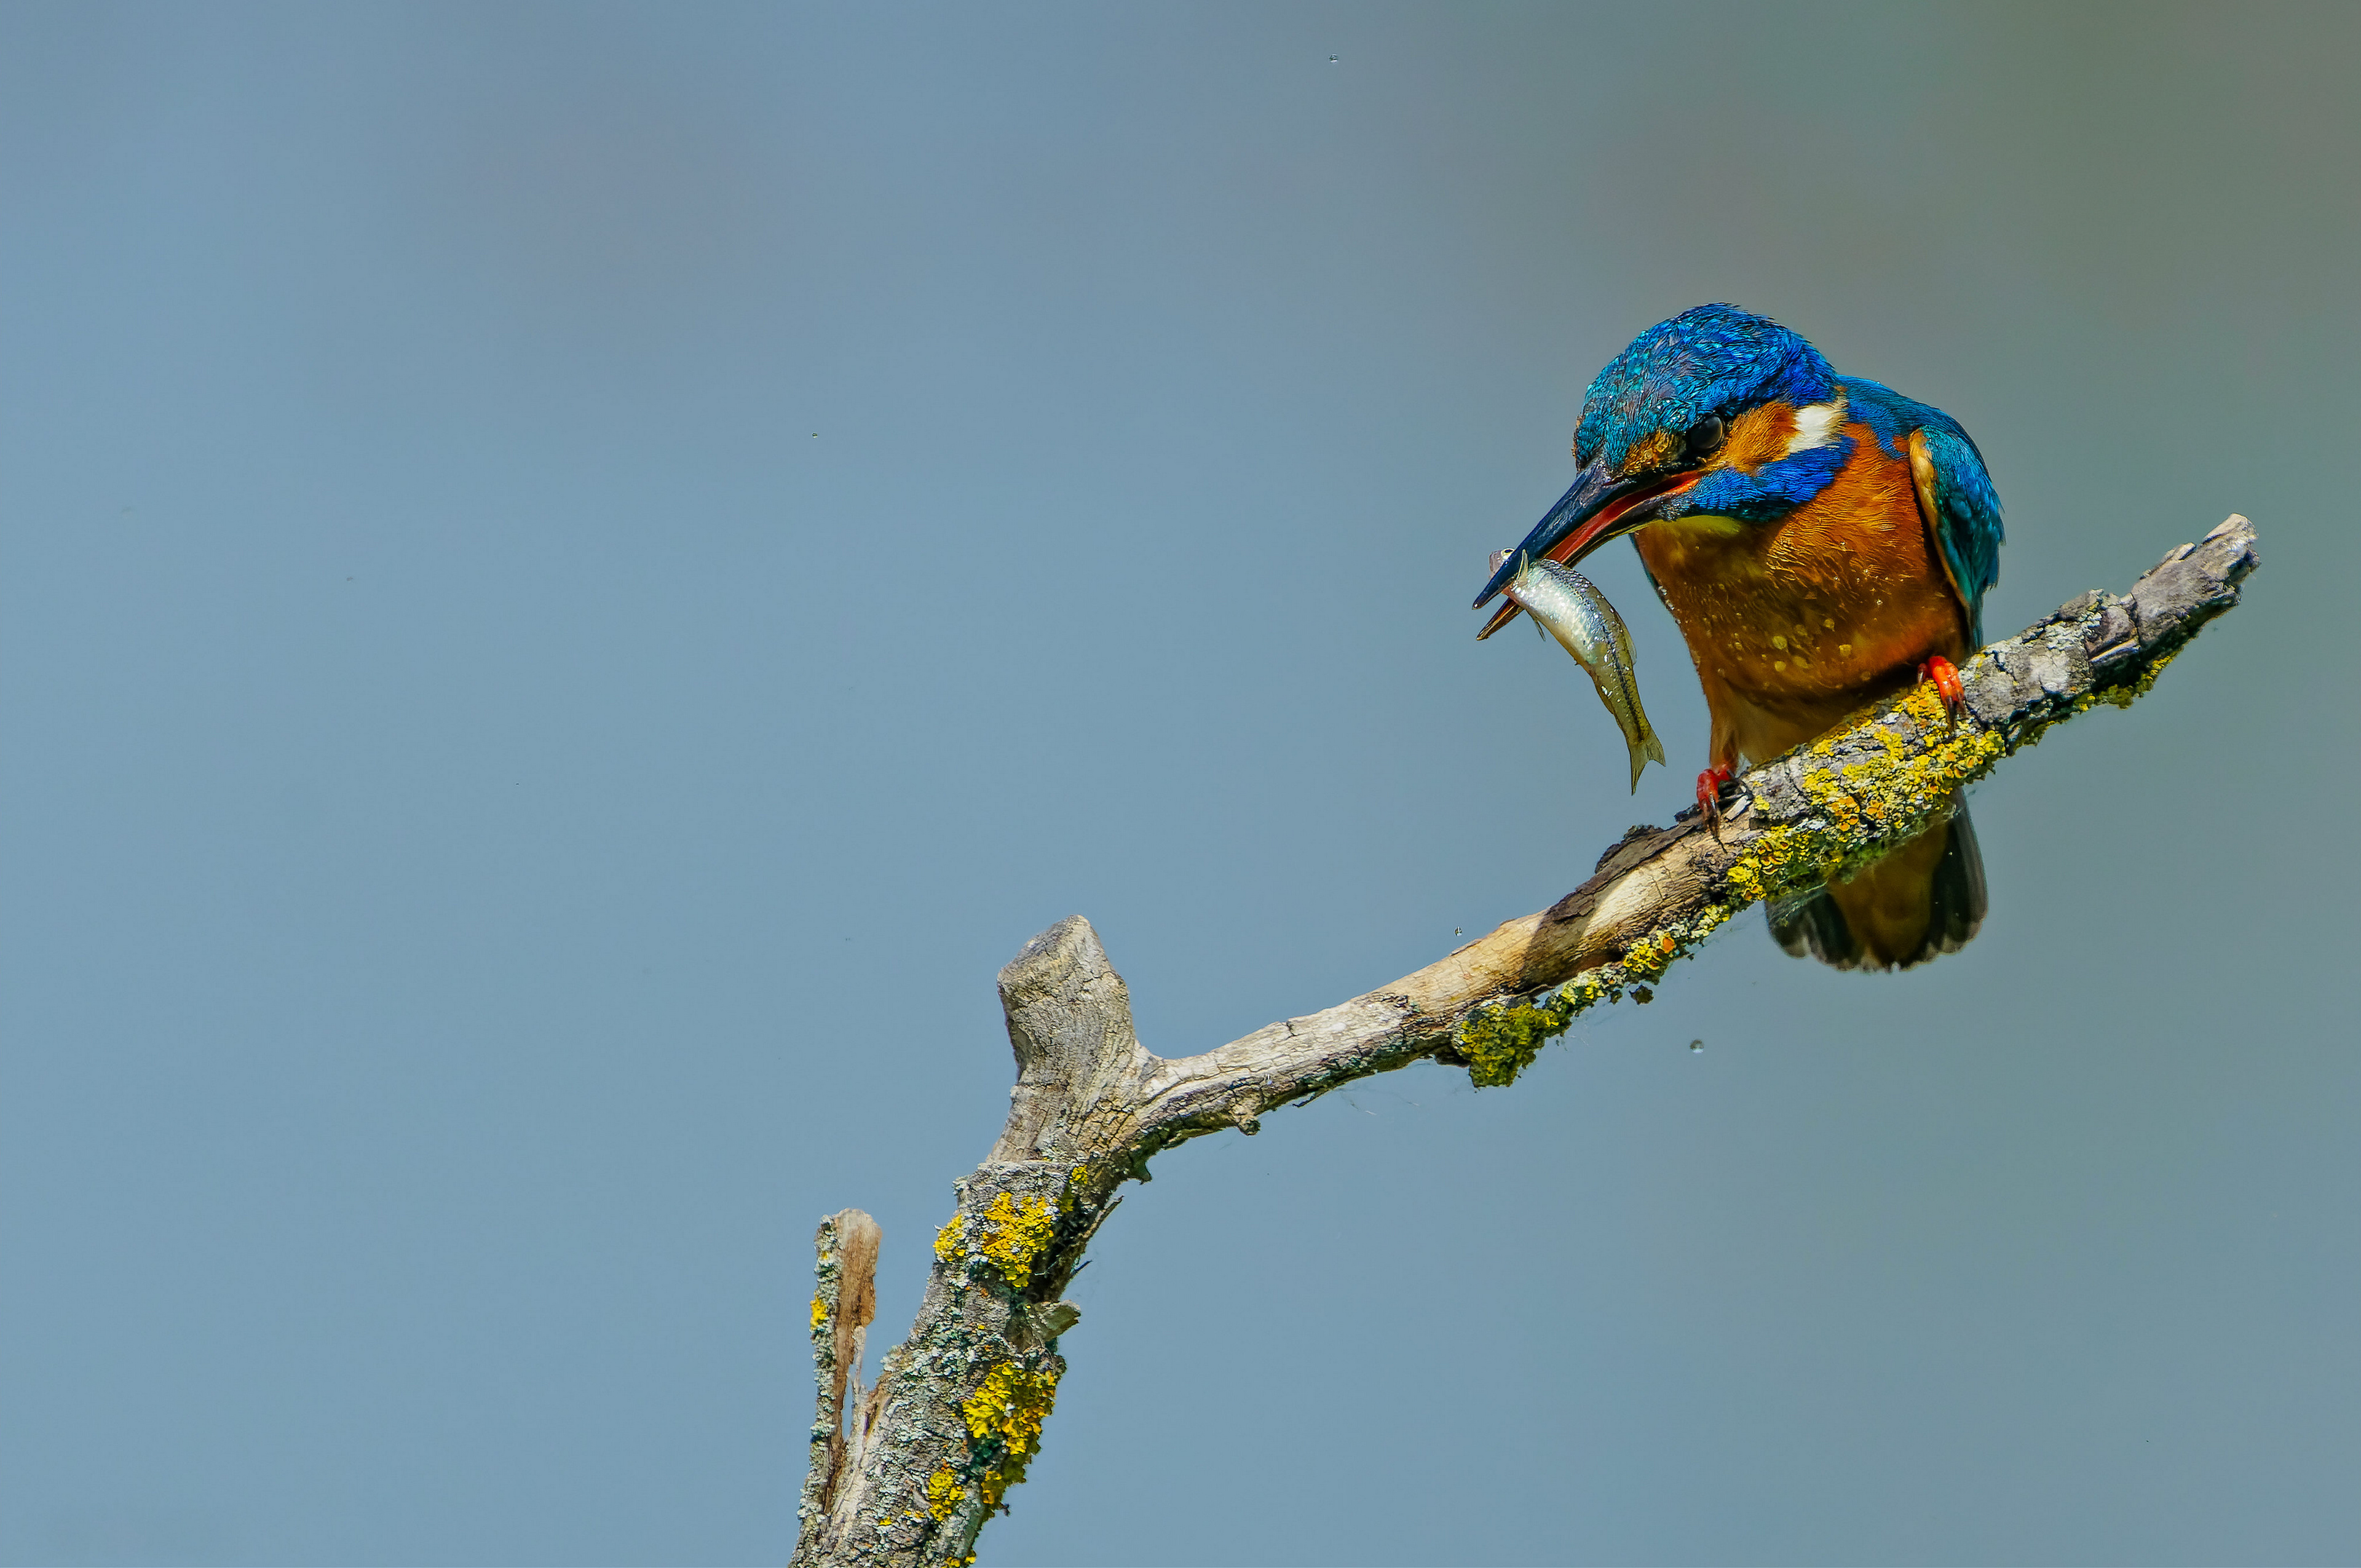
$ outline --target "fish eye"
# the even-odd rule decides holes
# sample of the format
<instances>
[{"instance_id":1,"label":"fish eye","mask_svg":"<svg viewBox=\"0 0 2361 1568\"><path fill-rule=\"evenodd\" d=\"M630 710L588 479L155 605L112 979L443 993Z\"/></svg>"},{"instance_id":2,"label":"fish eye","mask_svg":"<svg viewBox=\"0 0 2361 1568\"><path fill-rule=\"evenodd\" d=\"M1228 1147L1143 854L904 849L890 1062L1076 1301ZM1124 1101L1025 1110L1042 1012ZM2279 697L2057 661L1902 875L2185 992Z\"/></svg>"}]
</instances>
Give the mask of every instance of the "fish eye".
<instances>
[{"instance_id":1,"label":"fish eye","mask_svg":"<svg viewBox=\"0 0 2361 1568\"><path fill-rule=\"evenodd\" d=\"M1708 414L1691 426L1686 433L1685 441L1686 455L1692 460L1700 459L1709 455L1720 445L1726 434L1724 422L1717 415Z\"/></svg>"}]
</instances>

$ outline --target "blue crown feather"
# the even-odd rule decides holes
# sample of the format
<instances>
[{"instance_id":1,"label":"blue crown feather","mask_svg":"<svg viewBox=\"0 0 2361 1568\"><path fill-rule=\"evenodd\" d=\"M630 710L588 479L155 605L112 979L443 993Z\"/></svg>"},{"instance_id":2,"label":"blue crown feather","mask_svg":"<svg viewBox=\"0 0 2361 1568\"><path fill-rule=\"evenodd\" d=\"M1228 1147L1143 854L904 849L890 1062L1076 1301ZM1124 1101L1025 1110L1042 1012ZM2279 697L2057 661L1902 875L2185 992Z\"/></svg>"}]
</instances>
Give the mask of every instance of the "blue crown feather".
<instances>
[{"instance_id":1,"label":"blue crown feather","mask_svg":"<svg viewBox=\"0 0 2361 1568\"><path fill-rule=\"evenodd\" d=\"M1601 459L1618 470L1635 445L1663 431L1682 433L1708 414L1775 400L1803 406L1827 401L1836 392L1837 377L1826 358L1802 336L1771 320L1722 302L1694 307L1644 331L1610 362L1589 385L1576 437L1575 456L1586 466Z\"/></svg>"}]
</instances>

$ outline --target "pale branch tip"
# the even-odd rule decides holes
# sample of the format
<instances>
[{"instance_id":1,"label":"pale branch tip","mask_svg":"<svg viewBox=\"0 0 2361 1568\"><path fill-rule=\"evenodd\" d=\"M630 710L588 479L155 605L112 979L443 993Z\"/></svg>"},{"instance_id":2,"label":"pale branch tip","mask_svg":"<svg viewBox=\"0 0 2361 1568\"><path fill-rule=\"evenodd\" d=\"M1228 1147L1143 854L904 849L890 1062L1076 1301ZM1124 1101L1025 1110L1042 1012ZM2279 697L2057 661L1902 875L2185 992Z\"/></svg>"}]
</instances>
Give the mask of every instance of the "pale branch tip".
<instances>
[{"instance_id":1,"label":"pale branch tip","mask_svg":"<svg viewBox=\"0 0 2361 1568\"><path fill-rule=\"evenodd\" d=\"M1059 1298L1125 1179L1147 1179L1148 1158L1172 1143L1229 1127L1253 1134L1262 1114L1357 1079L1430 1058L1466 1068L1476 1084L1507 1084L1582 1009L1642 989L1746 905L1805 889L1914 836L1950 809L1958 789L2053 726L2101 701L2127 707L2206 621L2232 606L2257 559L2252 525L2234 515L2200 542L2177 548L2122 597L2089 592L1966 663L1964 712L1955 717L1923 685L1870 706L1848 724L1742 776L1744 800L1719 823L1632 830L1601 858L1595 874L1549 908L1509 922L1411 975L1319 1013L1278 1022L1197 1057L1159 1058L1137 1042L1124 986L1088 921L1071 916L1030 940L999 976L1017 1076L1005 1124L986 1162L960 1183L912 1335L885 1356L869 1391L851 1376L873 1298L876 1227L851 1210L822 1223L812 1332L820 1391L795 1559L799 1565L960 1563L1036 1450L1064 1365L1057 1342L1080 1313Z\"/></svg>"}]
</instances>

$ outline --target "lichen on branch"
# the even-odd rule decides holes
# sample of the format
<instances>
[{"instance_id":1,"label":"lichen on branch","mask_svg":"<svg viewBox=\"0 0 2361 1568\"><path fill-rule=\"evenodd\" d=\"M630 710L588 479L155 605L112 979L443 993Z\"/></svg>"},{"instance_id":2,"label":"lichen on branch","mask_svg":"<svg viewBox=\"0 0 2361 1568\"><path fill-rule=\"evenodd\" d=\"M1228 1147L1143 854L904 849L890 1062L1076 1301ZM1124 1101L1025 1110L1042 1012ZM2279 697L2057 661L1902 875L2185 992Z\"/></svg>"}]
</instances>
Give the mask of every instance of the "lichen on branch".
<instances>
[{"instance_id":1,"label":"lichen on branch","mask_svg":"<svg viewBox=\"0 0 2361 1568\"><path fill-rule=\"evenodd\" d=\"M795 1563L945 1565L971 1561L976 1535L1036 1456L1066 1364L1058 1346L1080 1312L1059 1299L1125 1180L1147 1179L1151 1157L1182 1140L1232 1129L1252 1133L1262 1114L1357 1079L1430 1058L1465 1068L1479 1088L1511 1084L1544 1044L1590 1007L1628 997L1645 1003L1669 969L1744 907L1844 875L1939 818L1960 789L2053 726L2102 702L2128 707L2208 620L2233 605L2257 561L2252 526L2235 516L2201 542L2177 549L2123 597L2086 593L2015 637L1984 649L1962 669L1966 708L1954 719L1927 690L1912 689L1869 708L1842 728L1745 774L1743 801L1723 822L1632 831L1606 853L1593 876L1549 909L1511 920L1413 974L1319 1013L1284 1020L1194 1058L1159 1058L1137 1042L1125 988L1087 922L1073 916L1031 940L999 977L1019 1078L991 1158L958 1184L956 1212L937 1235L928 1286L910 1337L885 1356L875 1387L863 1392L851 1374L868 1307L875 1228L852 1210L824 1224L810 1329L821 1391Z\"/></svg>"}]
</instances>

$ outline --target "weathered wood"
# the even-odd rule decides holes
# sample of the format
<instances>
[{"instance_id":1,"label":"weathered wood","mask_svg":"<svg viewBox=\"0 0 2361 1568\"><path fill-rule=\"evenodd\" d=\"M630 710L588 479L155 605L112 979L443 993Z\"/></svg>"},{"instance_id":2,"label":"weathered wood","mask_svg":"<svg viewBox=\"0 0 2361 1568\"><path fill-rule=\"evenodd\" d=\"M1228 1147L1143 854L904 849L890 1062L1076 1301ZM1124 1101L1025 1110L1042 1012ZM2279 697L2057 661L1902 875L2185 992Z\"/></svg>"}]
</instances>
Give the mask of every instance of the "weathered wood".
<instances>
[{"instance_id":1,"label":"weathered wood","mask_svg":"<svg viewBox=\"0 0 2361 1568\"><path fill-rule=\"evenodd\" d=\"M875 1311L874 1274L883 1232L866 1212L851 1208L823 1221L816 1237L818 1285L811 1308L811 1328L819 1388L803 1504L805 1510L823 1512L831 1505L839 1479L857 1464L867 1429L857 1373L865 1346L865 1335Z\"/></svg>"},{"instance_id":2,"label":"weathered wood","mask_svg":"<svg viewBox=\"0 0 2361 1568\"><path fill-rule=\"evenodd\" d=\"M1087 921L1072 916L1032 939L999 977L1017 1076L1007 1122L986 1163L960 1183L912 1335L885 1357L874 1387L863 1393L848 1369L857 1359L876 1228L855 1210L823 1223L812 1332L821 1393L795 1562L800 1565L960 1563L1035 1451L1064 1365L1058 1339L1080 1316L1060 1296L1125 1179L1147 1179L1149 1157L1175 1142L1231 1127L1251 1134L1270 1109L1428 1058L1466 1068L1479 1086L1510 1083L1541 1046L1587 1007L1642 989L1746 905L1802 892L1914 837L1951 809L1958 789L2049 728L2101 701L2128 706L2208 620L2230 607L2257 560L2252 526L2235 515L2198 543L2179 547L2122 598L2090 592L1968 663L1964 710L1953 716L1922 685L1872 706L1829 735L1748 773L1741 802L1720 820L1633 831L1605 854L1595 875L1548 909L1513 920L1414 973L1324 1011L1277 1023L1195 1058L1159 1058L1138 1045L1125 988Z\"/></svg>"}]
</instances>

